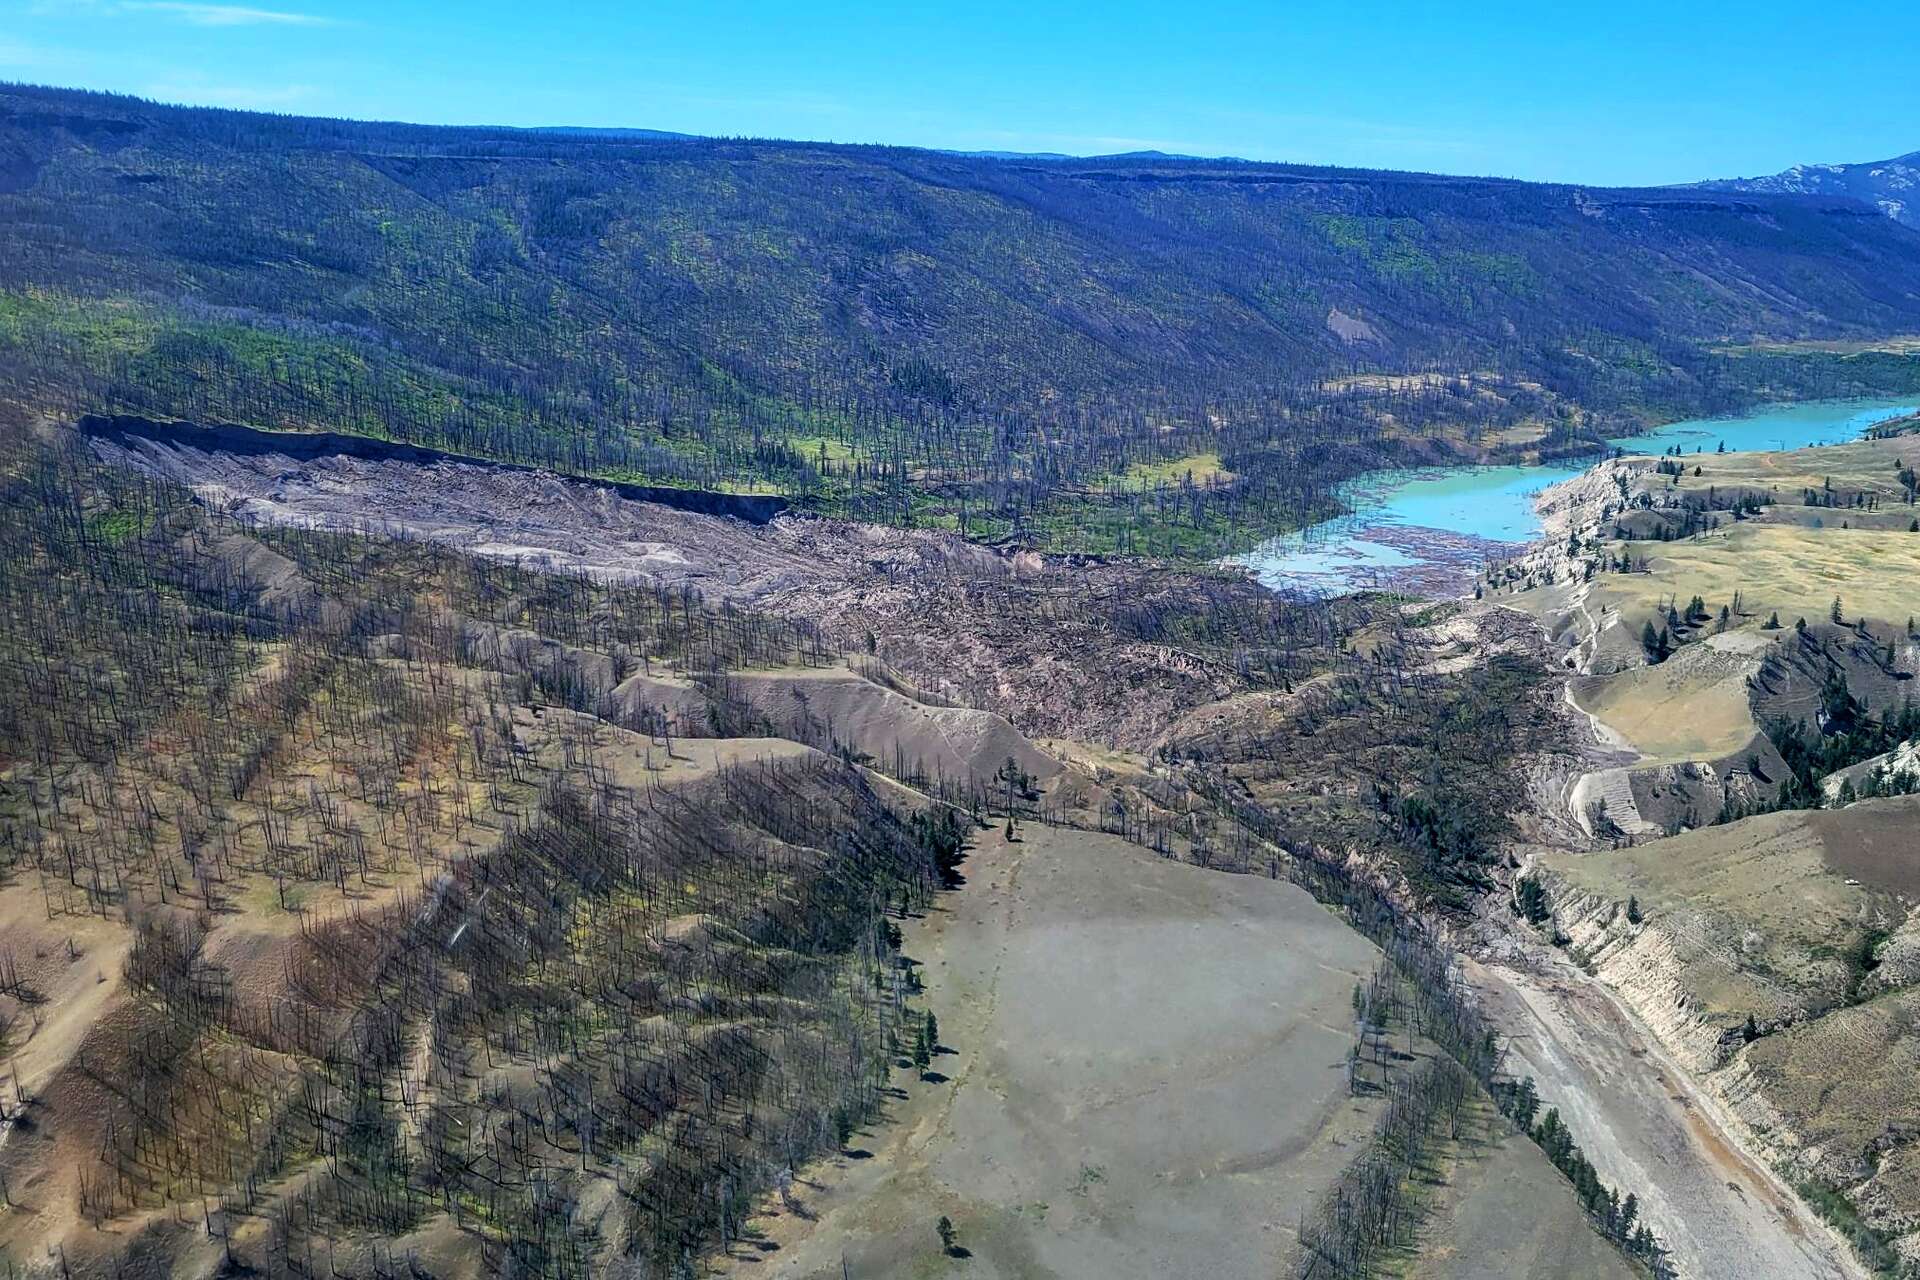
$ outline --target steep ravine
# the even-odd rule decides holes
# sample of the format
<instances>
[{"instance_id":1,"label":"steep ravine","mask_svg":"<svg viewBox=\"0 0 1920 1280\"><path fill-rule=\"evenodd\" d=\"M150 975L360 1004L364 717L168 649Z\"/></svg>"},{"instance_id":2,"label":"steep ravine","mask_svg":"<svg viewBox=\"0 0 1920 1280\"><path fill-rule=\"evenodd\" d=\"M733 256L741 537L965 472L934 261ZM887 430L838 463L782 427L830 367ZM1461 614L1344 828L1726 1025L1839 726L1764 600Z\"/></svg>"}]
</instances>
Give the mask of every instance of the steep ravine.
<instances>
[{"instance_id":1,"label":"steep ravine","mask_svg":"<svg viewBox=\"0 0 1920 1280\"><path fill-rule=\"evenodd\" d=\"M1833 1236L1751 1149L1740 1125L1663 1050L1652 1031L1602 983L1544 948L1530 948L1518 956L1466 962L1463 970L1508 1044L1508 1071L1533 1077L1546 1105L1557 1107L1604 1182L1635 1192L1683 1278L1766 1277L1836 1280L1865 1276L1843 1243Z\"/></svg>"}]
</instances>

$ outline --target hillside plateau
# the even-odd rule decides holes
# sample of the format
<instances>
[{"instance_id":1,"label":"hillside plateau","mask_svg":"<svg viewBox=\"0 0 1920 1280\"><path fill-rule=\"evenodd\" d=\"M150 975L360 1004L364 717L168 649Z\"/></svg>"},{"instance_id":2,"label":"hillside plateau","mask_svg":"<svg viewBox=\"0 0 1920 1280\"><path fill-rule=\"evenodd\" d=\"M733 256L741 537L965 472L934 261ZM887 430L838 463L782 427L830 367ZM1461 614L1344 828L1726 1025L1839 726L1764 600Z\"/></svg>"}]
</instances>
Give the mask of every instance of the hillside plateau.
<instances>
[{"instance_id":1,"label":"hillside plateau","mask_svg":"<svg viewBox=\"0 0 1920 1280\"><path fill-rule=\"evenodd\" d=\"M1579 454L1621 428L1770 397L1920 388L1915 361L1802 349L1791 358L1752 358L1753 343L1862 342L1920 330L1920 238L1846 198L1591 188L1144 155L1028 162L891 148L366 124L165 107L128 98L15 85L0 87L0 391L30 408L362 434L625 481L789 496L824 511L1062 549L1212 556L1331 513L1336 483L1371 467L1423 461Z\"/></svg>"}]
</instances>

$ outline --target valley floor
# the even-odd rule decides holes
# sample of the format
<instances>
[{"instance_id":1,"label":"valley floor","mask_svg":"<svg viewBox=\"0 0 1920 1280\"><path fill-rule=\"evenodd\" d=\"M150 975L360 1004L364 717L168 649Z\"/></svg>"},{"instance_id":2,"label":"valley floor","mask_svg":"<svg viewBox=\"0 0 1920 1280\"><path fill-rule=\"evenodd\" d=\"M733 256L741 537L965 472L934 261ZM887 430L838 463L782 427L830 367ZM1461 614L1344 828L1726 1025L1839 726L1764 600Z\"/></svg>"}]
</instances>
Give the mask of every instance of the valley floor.
<instances>
[{"instance_id":1,"label":"valley floor","mask_svg":"<svg viewBox=\"0 0 1920 1280\"><path fill-rule=\"evenodd\" d=\"M1546 1104L1557 1106L1605 1181L1635 1190L1683 1277L1742 1276L1840 1280L1865 1274L1841 1242L1728 1131L1714 1104L1657 1046L1655 1038L1597 982L1557 955L1534 955L1517 965L1466 962L1466 975L1506 1040L1509 1072L1533 1077Z\"/></svg>"},{"instance_id":2,"label":"valley floor","mask_svg":"<svg viewBox=\"0 0 1920 1280\"><path fill-rule=\"evenodd\" d=\"M791 1211L770 1203L758 1239L735 1251L729 1273L802 1278L935 1276L955 1261L942 1258L935 1223L951 1218L971 1277L1271 1277L1290 1252L1298 1221L1367 1142L1380 1100L1349 1097L1341 1062L1353 1039L1350 991L1380 954L1299 889L1285 882L1205 871L1100 833L1033 826L1009 844L998 830L984 834L966 866L969 881L908 932L907 952L920 960L946 1047L926 1082L903 1070L896 1112L842 1156L807 1174ZM1534 1146L1490 1115L1454 1148L1420 1194L1432 1213L1415 1251L1392 1260L1396 1271L1430 1280L1499 1275L1544 1280L1631 1276L1626 1263L1587 1226L1564 1182Z\"/></svg>"}]
</instances>

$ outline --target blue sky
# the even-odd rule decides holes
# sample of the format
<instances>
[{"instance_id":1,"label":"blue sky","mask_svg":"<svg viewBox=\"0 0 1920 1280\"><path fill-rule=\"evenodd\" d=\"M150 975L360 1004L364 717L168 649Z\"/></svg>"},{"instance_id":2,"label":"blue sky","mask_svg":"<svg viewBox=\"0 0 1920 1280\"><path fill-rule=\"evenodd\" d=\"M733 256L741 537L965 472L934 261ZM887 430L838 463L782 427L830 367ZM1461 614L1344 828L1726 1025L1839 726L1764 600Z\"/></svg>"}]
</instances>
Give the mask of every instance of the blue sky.
<instances>
[{"instance_id":1,"label":"blue sky","mask_svg":"<svg viewBox=\"0 0 1920 1280\"><path fill-rule=\"evenodd\" d=\"M1656 183L1770 172L1796 162L1876 160L1920 148L1920 25L1909 0L1608 3L1299 4L1278 0L1244 5L1128 0L1073 6L979 0L934 6L912 4L580 2L259 0L231 4L177 0L0 0L0 78L124 91L166 100L292 112L442 123L577 124L982 149L1094 152L1143 149L1601 183Z\"/></svg>"}]
</instances>

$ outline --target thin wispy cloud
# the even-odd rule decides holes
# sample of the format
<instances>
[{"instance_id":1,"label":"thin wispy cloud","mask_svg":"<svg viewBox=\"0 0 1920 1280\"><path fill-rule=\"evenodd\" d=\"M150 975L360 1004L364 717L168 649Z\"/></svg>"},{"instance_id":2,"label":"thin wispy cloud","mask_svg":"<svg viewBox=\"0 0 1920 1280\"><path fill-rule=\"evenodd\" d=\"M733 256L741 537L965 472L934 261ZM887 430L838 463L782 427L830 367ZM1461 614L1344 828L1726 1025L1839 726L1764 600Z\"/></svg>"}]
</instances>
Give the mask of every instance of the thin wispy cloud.
<instances>
[{"instance_id":1,"label":"thin wispy cloud","mask_svg":"<svg viewBox=\"0 0 1920 1280\"><path fill-rule=\"evenodd\" d=\"M123 10L148 12L171 17L191 25L208 27L273 26L323 26L333 24L331 19L311 14L234 5L185 2L181 0L132 0L120 6Z\"/></svg>"},{"instance_id":2,"label":"thin wispy cloud","mask_svg":"<svg viewBox=\"0 0 1920 1280\"><path fill-rule=\"evenodd\" d=\"M237 4L204 3L193 0L35 0L29 11L44 16L60 17L147 14L188 25L202 27L290 26L309 27L338 25L333 18L296 11Z\"/></svg>"}]
</instances>

